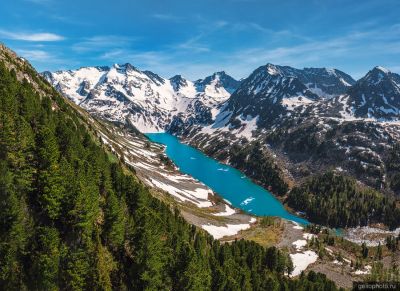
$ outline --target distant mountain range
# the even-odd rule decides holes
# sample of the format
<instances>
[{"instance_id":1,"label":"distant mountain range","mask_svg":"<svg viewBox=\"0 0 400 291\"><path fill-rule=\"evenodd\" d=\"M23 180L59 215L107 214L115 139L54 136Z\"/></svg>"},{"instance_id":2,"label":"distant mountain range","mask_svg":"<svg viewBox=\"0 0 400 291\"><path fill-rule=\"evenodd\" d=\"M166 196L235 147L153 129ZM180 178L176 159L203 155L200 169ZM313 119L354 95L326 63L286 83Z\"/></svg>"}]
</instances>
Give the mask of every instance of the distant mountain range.
<instances>
[{"instance_id":1,"label":"distant mountain range","mask_svg":"<svg viewBox=\"0 0 400 291\"><path fill-rule=\"evenodd\" d=\"M257 127L268 127L281 120L283 116L291 115L307 108L326 108L320 115L326 115L327 111L339 118L370 118L383 121L395 120L399 119L400 98L400 76L381 67L375 67L357 82L349 75L336 69L316 68L295 69L291 67L268 64L257 69L247 78L241 81L236 80L224 72L219 72L200 80L190 81L179 75L167 79L149 71L141 71L130 64L124 64L111 67L87 67L75 70L42 73L60 92L89 111L111 120L124 122L127 120L143 132L168 130L178 122L193 124L208 125L215 121L218 114L229 116L231 121L235 118L247 119L257 116Z\"/></svg>"},{"instance_id":2,"label":"distant mountain range","mask_svg":"<svg viewBox=\"0 0 400 291\"><path fill-rule=\"evenodd\" d=\"M152 72L140 70L129 64L110 67L87 67L76 70L49 72L44 72L43 76L59 91L94 115L111 121L131 124L142 132L154 132L167 131L196 146L207 153L229 162L230 147L244 140L251 143L257 141L268 146L268 151L278 159L290 177L302 177L330 168L337 168L350 174L370 186L390 190L390 177L386 176L385 152L400 140L400 76L378 65L357 81L347 74L337 69L315 68L296 69L291 67L269 64L259 67L246 78L238 81L224 72L218 72L197 81L190 81L179 75L166 79Z\"/></svg>"},{"instance_id":3,"label":"distant mountain range","mask_svg":"<svg viewBox=\"0 0 400 291\"><path fill-rule=\"evenodd\" d=\"M44 76L55 88L73 101L92 113L112 121L129 122L143 132L153 132L166 130L176 116L183 120L194 120L198 123L205 124L211 123L216 112L212 110L216 108L230 97L231 93L236 90L240 83L229 76L224 72L215 73L211 76L194 82L184 79L180 74L167 80L149 71L141 71L130 64L124 64L111 67L88 67L75 70L53 72L43 72Z\"/></svg>"}]
</instances>

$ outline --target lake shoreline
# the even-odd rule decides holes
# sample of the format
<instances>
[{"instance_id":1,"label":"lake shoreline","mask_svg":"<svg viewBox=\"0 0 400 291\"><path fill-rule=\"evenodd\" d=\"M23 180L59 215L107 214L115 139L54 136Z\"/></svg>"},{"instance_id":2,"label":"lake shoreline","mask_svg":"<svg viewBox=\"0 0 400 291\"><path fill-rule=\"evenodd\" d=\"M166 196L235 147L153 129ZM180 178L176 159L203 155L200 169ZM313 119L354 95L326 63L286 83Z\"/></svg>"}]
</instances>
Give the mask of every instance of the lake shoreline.
<instances>
[{"instance_id":1,"label":"lake shoreline","mask_svg":"<svg viewBox=\"0 0 400 291\"><path fill-rule=\"evenodd\" d=\"M306 219L298 216L287 209L282 200L261 186L252 179L248 177L239 170L225 163L208 156L196 148L180 140L179 138L168 133L149 133L144 135L151 141L165 146L165 154L178 166L180 171L194 177L209 187L223 198L230 200L233 206L251 215L262 216L276 216L305 225L310 223ZM189 165L188 159L195 163L195 159L201 159L202 161L198 162L198 166L202 166L209 171L214 171L212 175L216 175L221 179L227 180L227 189L223 188L219 183L198 170L195 165ZM230 191L234 191L237 195L242 195L240 202ZM255 199L265 206L252 204ZM230 187L229 183L233 183L239 188ZM179 148L180 152L176 149L171 149L171 146ZM254 194L243 195L242 193L246 192ZM227 173L225 174L218 173L218 171ZM184 152L189 150L189 154ZM182 154L186 156L186 161ZM254 208L249 206L255 205ZM195 157L190 156L191 153ZM239 178L245 181L240 181Z\"/></svg>"}]
</instances>

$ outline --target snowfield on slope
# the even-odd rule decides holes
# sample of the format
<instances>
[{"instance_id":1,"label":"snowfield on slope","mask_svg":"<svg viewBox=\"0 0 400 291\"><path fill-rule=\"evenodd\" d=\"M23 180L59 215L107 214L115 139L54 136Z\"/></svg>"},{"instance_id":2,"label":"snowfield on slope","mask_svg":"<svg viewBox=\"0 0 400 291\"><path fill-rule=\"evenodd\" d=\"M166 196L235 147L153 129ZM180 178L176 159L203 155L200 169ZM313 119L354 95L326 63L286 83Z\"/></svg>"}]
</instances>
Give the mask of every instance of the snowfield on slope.
<instances>
[{"instance_id":1,"label":"snowfield on slope","mask_svg":"<svg viewBox=\"0 0 400 291\"><path fill-rule=\"evenodd\" d=\"M318 256L314 251L308 250L301 253L290 254L293 263L294 269L290 276L290 277L294 277L300 275L302 271L303 271L311 264L316 262L318 258Z\"/></svg>"},{"instance_id":2,"label":"snowfield on slope","mask_svg":"<svg viewBox=\"0 0 400 291\"><path fill-rule=\"evenodd\" d=\"M222 226L210 225L211 224L206 225L202 225L201 227L211 234L215 239L219 239L225 236L229 236L234 235L241 231L241 230L245 230L250 228L252 223L256 222L256 218L251 218L248 224L227 224L226 226Z\"/></svg>"}]
</instances>

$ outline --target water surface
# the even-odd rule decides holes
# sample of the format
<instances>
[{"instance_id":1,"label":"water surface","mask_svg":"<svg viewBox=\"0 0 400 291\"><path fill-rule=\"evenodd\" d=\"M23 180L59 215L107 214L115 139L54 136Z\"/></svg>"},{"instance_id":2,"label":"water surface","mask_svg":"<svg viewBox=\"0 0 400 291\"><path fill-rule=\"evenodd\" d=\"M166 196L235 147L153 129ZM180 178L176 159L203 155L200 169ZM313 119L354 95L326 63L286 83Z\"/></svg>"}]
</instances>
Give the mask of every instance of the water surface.
<instances>
[{"instance_id":1,"label":"water surface","mask_svg":"<svg viewBox=\"0 0 400 291\"><path fill-rule=\"evenodd\" d=\"M254 183L241 172L229 166L223 164L207 156L200 151L190 146L180 142L177 138L167 133L153 133L145 135L152 141L166 145L166 155L179 167L181 172L188 174L202 182L214 191L230 202L233 206L252 214L263 216L263 215L276 216L291 220L301 224L308 224L308 221L289 213L283 206L281 202L274 197L270 192Z\"/></svg>"}]
</instances>

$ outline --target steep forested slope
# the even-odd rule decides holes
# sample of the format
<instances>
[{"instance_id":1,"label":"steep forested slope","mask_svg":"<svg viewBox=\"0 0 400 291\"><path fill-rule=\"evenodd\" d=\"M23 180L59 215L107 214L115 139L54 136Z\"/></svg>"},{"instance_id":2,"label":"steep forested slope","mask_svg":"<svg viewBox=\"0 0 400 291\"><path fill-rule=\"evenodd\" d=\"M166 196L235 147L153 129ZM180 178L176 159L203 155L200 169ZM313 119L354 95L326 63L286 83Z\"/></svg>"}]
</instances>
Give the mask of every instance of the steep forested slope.
<instances>
[{"instance_id":1,"label":"steep forested slope","mask_svg":"<svg viewBox=\"0 0 400 291\"><path fill-rule=\"evenodd\" d=\"M177 210L173 212L167 205L152 197L147 189L128 171L119 164L112 161L82 117L67 102L36 74L29 64L1 46L0 53L0 290L112 290L273 290L336 290L335 285L324 276L312 272L295 280L289 280L284 274L291 271L292 265L286 254L274 248L266 249L252 242L240 241L223 245L184 221Z\"/></svg>"},{"instance_id":2,"label":"steep forested slope","mask_svg":"<svg viewBox=\"0 0 400 291\"><path fill-rule=\"evenodd\" d=\"M396 193L400 193L400 143L396 143L389 151L388 149L387 154L385 158L385 164L388 174L388 175L387 179L391 189Z\"/></svg>"},{"instance_id":3,"label":"steep forested slope","mask_svg":"<svg viewBox=\"0 0 400 291\"><path fill-rule=\"evenodd\" d=\"M364 226L373 223L381 222L394 229L400 225L400 209L393 198L386 197L375 190L358 185L354 179L332 172L327 173L313 177L301 185L291 190L288 197L288 205L296 209L306 212L309 219L313 222L334 227L349 227Z\"/></svg>"}]
</instances>

